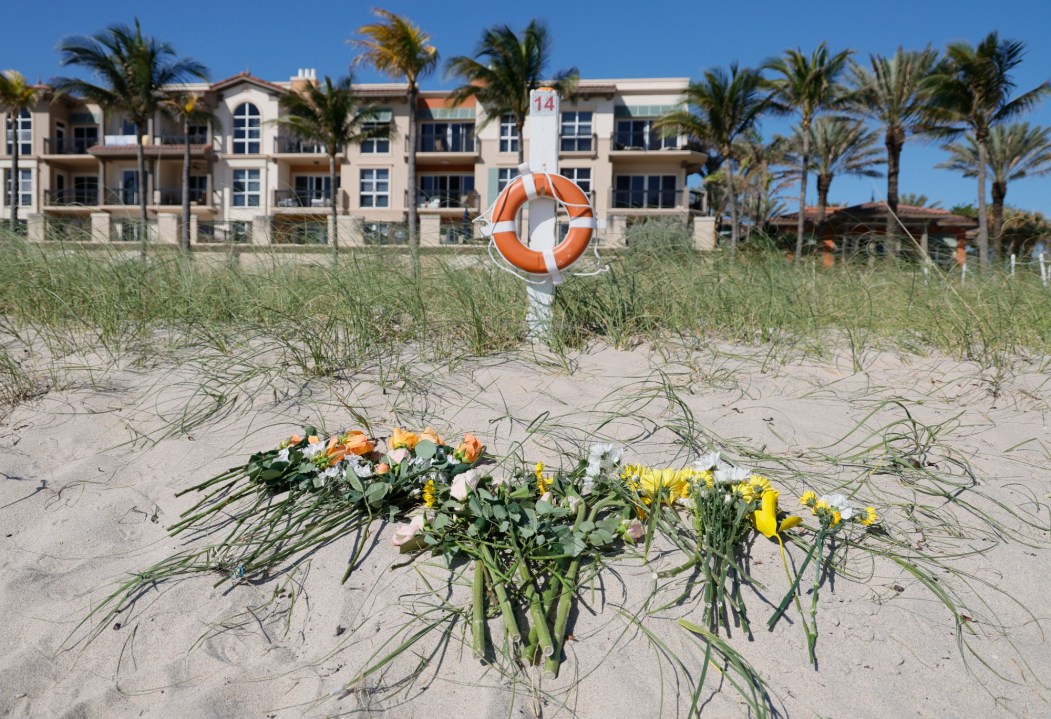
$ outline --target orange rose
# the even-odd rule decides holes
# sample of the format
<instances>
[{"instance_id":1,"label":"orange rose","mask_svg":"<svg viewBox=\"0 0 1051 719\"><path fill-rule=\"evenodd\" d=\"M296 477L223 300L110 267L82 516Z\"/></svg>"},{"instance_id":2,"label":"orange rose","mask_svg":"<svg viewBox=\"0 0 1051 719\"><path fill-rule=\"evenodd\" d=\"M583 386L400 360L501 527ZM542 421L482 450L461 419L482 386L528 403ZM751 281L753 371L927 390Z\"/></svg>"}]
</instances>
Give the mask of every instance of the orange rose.
<instances>
[{"instance_id":1,"label":"orange rose","mask_svg":"<svg viewBox=\"0 0 1051 719\"><path fill-rule=\"evenodd\" d=\"M375 449L375 444L370 441L363 432L354 430L347 433L346 438L343 445L347 452L360 456L367 454Z\"/></svg>"},{"instance_id":2,"label":"orange rose","mask_svg":"<svg viewBox=\"0 0 1051 719\"><path fill-rule=\"evenodd\" d=\"M407 448L405 449L413 450L417 444L420 438L414 433L408 432L400 428L395 428L391 434L390 440L388 444L390 449Z\"/></svg>"},{"instance_id":3,"label":"orange rose","mask_svg":"<svg viewBox=\"0 0 1051 719\"><path fill-rule=\"evenodd\" d=\"M472 463L477 460L485 447L471 433L465 433L464 440L455 451L455 455L461 462Z\"/></svg>"},{"instance_id":4,"label":"orange rose","mask_svg":"<svg viewBox=\"0 0 1051 719\"><path fill-rule=\"evenodd\" d=\"M420 433L419 438L422 440L428 440L437 445L444 445L444 443L438 436L432 427L427 427L424 431Z\"/></svg>"},{"instance_id":5,"label":"orange rose","mask_svg":"<svg viewBox=\"0 0 1051 719\"><path fill-rule=\"evenodd\" d=\"M375 466L375 471L377 475L384 475L390 471L390 465L386 463L381 463Z\"/></svg>"},{"instance_id":6,"label":"orange rose","mask_svg":"<svg viewBox=\"0 0 1051 719\"><path fill-rule=\"evenodd\" d=\"M308 443L311 444L316 444L320 441L318 436L314 435L312 435L308 437Z\"/></svg>"},{"instance_id":7,"label":"orange rose","mask_svg":"<svg viewBox=\"0 0 1051 719\"><path fill-rule=\"evenodd\" d=\"M288 441L288 446L296 445L300 443L303 439L297 434L293 434Z\"/></svg>"}]
</instances>

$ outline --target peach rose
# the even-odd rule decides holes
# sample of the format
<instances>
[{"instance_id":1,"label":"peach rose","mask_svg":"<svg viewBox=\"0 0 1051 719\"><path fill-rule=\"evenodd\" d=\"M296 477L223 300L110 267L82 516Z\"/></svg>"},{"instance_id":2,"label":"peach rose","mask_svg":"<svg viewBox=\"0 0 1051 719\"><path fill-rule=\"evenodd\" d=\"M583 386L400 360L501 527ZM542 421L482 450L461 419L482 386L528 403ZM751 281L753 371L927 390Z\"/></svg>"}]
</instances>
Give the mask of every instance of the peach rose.
<instances>
[{"instance_id":1,"label":"peach rose","mask_svg":"<svg viewBox=\"0 0 1051 719\"><path fill-rule=\"evenodd\" d=\"M375 468L375 473L378 475L382 475L387 474L390 470L390 465L386 463L379 463Z\"/></svg>"},{"instance_id":2,"label":"peach rose","mask_svg":"<svg viewBox=\"0 0 1051 719\"><path fill-rule=\"evenodd\" d=\"M409 450L413 450L417 444L420 438L414 433L409 432L401 428L396 428L392 431L388 445L389 449L405 448Z\"/></svg>"},{"instance_id":3,"label":"peach rose","mask_svg":"<svg viewBox=\"0 0 1051 719\"><path fill-rule=\"evenodd\" d=\"M387 456L391 463L400 465L404 461L410 456L408 450L404 448L400 448L388 452Z\"/></svg>"},{"instance_id":4,"label":"peach rose","mask_svg":"<svg viewBox=\"0 0 1051 719\"><path fill-rule=\"evenodd\" d=\"M346 438L343 445L347 452L360 456L370 453L375 449L375 444L369 440L363 432L355 430L347 433Z\"/></svg>"},{"instance_id":5,"label":"peach rose","mask_svg":"<svg viewBox=\"0 0 1051 719\"><path fill-rule=\"evenodd\" d=\"M419 438L422 440L428 440L439 446L444 445L444 443L438 436L432 427L427 427L424 431L420 433Z\"/></svg>"},{"instance_id":6,"label":"peach rose","mask_svg":"<svg viewBox=\"0 0 1051 719\"><path fill-rule=\"evenodd\" d=\"M461 462L472 463L478 459L483 451L484 447L472 434L466 433L463 441L456 450L455 455Z\"/></svg>"},{"instance_id":7,"label":"peach rose","mask_svg":"<svg viewBox=\"0 0 1051 719\"><path fill-rule=\"evenodd\" d=\"M465 500L468 495L468 489L475 490L481 478L481 472L476 468L467 471L458 475L454 478L450 488L450 496L459 501Z\"/></svg>"},{"instance_id":8,"label":"peach rose","mask_svg":"<svg viewBox=\"0 0 1051 719\"><path fill-rule=\"evenodd\" d=\"M424 528L424 518L421 516L414 516L409 523L402 523L395 526L395 530L392 539L392 543L396 546L401 546L412 540Z\"/></svg>"}]
</instances>

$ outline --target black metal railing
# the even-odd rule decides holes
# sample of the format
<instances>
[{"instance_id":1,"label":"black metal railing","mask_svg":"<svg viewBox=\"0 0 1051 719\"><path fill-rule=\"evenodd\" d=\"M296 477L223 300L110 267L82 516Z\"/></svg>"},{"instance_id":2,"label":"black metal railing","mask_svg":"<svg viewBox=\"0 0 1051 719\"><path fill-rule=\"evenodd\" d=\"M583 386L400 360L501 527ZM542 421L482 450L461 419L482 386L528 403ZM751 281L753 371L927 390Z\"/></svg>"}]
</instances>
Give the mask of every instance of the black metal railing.
<instances>
[{"instance_id":1,"label":"black metal railing","mask_svg":"<svg viewBox=\"0 0 1051 719\"><path fill-rule=\"evenodd\" d=\"M140 196L139 192L136 188L104 187L103 205L122 206L137 206L140 201Z\"/></svg>"},{"instance_id":2,"label":"black metal railing","mask_svg":"<svg viewBox=\"0 0 1051 719\"><path fill-rule=\"evenodd\" d=\"M615 209L687 209L683 204L683 190L660 189L650 190L620 190L612 189L611 194L611 206Z\"/></svg>"},{"instance_id":3,"label":"black metal railing","mask_svg":"<svg viewBox=\"0 0 1051 719\"><path fill-rule=\"evenodd\" d=\"M197 225L197 234L196 243L247 243L251 241L251 223L244 221L224 221L200 220Z\"/></svg>"},{"instance_id":4,"label":"black metal railing","mask_svg":"<svg viewBox=\"0 0 1051 719\"><path fill-rule=\"evenodd\" d=\"M86 216L64 215L47 215L45 219L45 239L49 241L64 242L90 242L94 239L92 231L90 218Z\"/></svg>"},{"instance_id":5,"label":"black metal railing","mask_svg":"<svg viewBox=\"0 0 1051 719\"><path fill-rule=\"evenodd\" d=\"M182 198L183 194L181 189L162 189L158 191L158 204L164 206L178 206L182 204ZM190 189L188 193L189 199L192 204L202 205L206 203L207 193L205 190L197 189Z\"/></svg>"},{"instance_id":6,"label":"black metal railing","mask_svg":"<svg viewBox=\"0 0 1051 719\"><path fill-rule=\"evenodd\" d=\"M648 133L637 131L626 131L614 132L611 137L611 150L616 151L644 151L677 150L704 151L702 146L695 141L685 139L678 137L663 137L656 130L652 130Z\"/></svg>"},{"instance_id":7,"label":"black metal railing","mask_svg":"<svg viewBox=\"0 0 1051 719\"><path fill-rule=\"evenodd\" d=\"M53 190L45 190L44 195L44 204L48 206L98 206L99 202L99 194L97 188L71 188L73 189Z\"/></svg>"},{"instance_id":8,"label":"black metal railing","mask_svg":"<svg viewBox=\"0 0 1051 719\"><path fill-rule=\"evenodd\" d=\"M87 154L90 147L98 145L99 141L97 137L91 138L63 137L61 138L53 137L44 139L44 154L62 155Z\"/></svg>"},{"instance_id":9,"label":"black metal railing","mask_svg":"<svg viewBox=\"0 0 1051 719\"><path fill-rule=\"evenodd\" d=\"M330 208L332 204L331 192L325 191L278 190L277 190L274 190L274 206L278 208Z\"/></svg>"},{"instance_id":10,"label":"black metal railing","mask_svg":"<svg viewBox=\"0 0 1051 719\"><path fill-rule=\"evenodd\" d=\"M477 153L478 143L472 132L455 135L450 139L445 137L420 137L417 142L417 151L432 153ZM407 153L409 147L407 137L405 145Z\"/></svg>"},{"instance_id":11,"label":"black metal railing","mask_svg":"<svg viewBox=\"0 0 1051 719\"><path fill-rule=\"evenodd\" d=\"M275 138L275 153L284 154L327 154L327 150L323 144L312 141L303 140L299 138L291 137L279 136Z\"/></svg>"}]
</instances>

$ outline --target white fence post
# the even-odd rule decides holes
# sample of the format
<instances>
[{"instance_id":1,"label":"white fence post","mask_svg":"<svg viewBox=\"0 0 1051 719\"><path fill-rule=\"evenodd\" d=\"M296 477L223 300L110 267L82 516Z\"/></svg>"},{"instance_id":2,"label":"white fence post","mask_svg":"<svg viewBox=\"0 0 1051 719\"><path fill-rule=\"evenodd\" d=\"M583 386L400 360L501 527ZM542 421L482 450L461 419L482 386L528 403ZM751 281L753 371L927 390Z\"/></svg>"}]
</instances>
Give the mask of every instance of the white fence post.
<instances>
[{"instance_id":1,"label":"white fence post","mask_svg":"<svg viewBox=\"0 0 1051 719\"><path fill-rule=\"evenodd\" d=\"M558 92L550 88L540 88L530 92L530 111L526 124L530 140L527 162L531 172L558 173L559 105ZM527 319L529 334L533 339L549 342L551 338L551 315L555 292L555 287L550 277L534 276L539 282L527 285L528 308ZM538 251L556 247L557 223L557 204L555 199L540 197L528 203L529 248ZM518 142L524 142L523 136Z\"/></svg>"},{"instance_id":2,"label":"white fence post","mask_svg":"<svg viewBox=\"0 0 1051 719\"><path fill-rule=\"evenodd\" d=\"M1045 264L1045 256L1043 252L1041 252L1038 257L1041 281L1043 286L1046 287L1048 282L1047 272L1047 268Z\"/></svg>"},{"instance_id":3,"label":"white fence post","mask_svg":"<svg viewBox=\"0 0 1051 719\"><path fill-rule=\"evenodd\" d=\"M1015 276L1016 266L1016 256L1013 252L1010 256L1010 276L1013 277Z\"/></svg>"}]
</instances>

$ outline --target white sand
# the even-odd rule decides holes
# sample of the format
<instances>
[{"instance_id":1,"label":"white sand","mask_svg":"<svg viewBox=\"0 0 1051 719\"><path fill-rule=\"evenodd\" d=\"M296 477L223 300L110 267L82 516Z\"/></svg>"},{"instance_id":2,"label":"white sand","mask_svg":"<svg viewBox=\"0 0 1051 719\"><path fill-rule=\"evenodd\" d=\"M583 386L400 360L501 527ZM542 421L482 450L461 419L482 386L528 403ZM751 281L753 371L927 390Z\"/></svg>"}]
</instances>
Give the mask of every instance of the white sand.
<instances>
[{"instance_id":1,"label":"white sand","mask_svg":"<svg viewBox=\"0 0 1051 719\"><path fill-rule=\"evenodd\" d=\"M466 607L469 587L448 587L440 560L426 557L393 572L390 566L405 561L389 544L390 528L378 532L359 570L341 587L349 543L334 543L270 580L214 589L208 577L163 584L146 594L92 643L65 644L70 632L116 580L186 546L164 531L194 499L174 492L230 466L312 421L336 431L354 426L348 407L370 416L379 435L395 424L475 432L498 454L525 439L528 459L557 462L557 450L574 451L601 425L603 437L631 440L627 459L682 465L690 458L675 437L689 428L662 390L657 370L664 371L700 427L718 437L813 467L815 484L824 489L865 475L851 460L833 464L818 454L876 456L881 435L860 431L840 442L862 419L871 431L907 417L901 406L880 403L897 398L922 423L942 425L928 456L932 471L966 481L948 451L972 464L978 478L950 503L888 474L875 474L857 499L877 505L891 534L928 553L972 555L947 558L935 584L961 597L965 646L958 642L953 615L918 579L893 562L854 549L841 573L819 593L819 672L808 666L803 631L793 621L766 632L766 619L788 585L774 543L755 542L751 573L765 588L747 590L755 640L734 632L731 643L766 680L776 709L788 717L1048 716L1051 656L1048 650L1049 480L1047 378L1019 364L1019 373L996 387L975 365L870 354L861 373L849 361L764 364L761 351L723 348L692 353L600 350L574 355L568 365L552 357L489 358L403 372L381 388L376 371L344 378L333 386L269 383L250 407L240 405L205 426L149 442L184 410L200 370L163 366L106 371L13 409L0 423L0 577L0 716L73 717L175 716L198 717L326 716L347 712L394 717L686 717L703 650L675 620L701 621L697 596L642 617L641 628L625 617L669 603L684 588L681 581L654 591L653 571L680 561L654 554L649 566L635 556L616 560L582 596L561 676L552 682L531 669L510 677L471 658L467 626L457 621L442 642L441 626L384 669L344 692L351 678L422 625L410 612L427 612L438 597ZM742 716L748 711L739 694L712 671L701 695L706 717ZM766 463L787 508L803 488ZM963 510L960 501L990 513L1013 532L1001 535ZM1023 525L1004 506L1032 515L1037 526ZM658 648L658 641L684 663L686 672ZM965 537L941 518L963 521Z\"/></svg>"}]
</instances>

